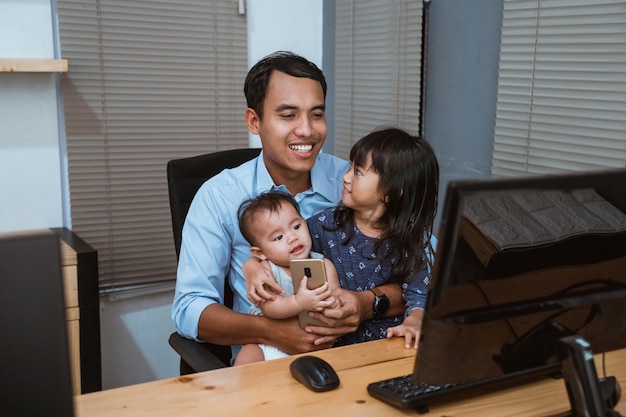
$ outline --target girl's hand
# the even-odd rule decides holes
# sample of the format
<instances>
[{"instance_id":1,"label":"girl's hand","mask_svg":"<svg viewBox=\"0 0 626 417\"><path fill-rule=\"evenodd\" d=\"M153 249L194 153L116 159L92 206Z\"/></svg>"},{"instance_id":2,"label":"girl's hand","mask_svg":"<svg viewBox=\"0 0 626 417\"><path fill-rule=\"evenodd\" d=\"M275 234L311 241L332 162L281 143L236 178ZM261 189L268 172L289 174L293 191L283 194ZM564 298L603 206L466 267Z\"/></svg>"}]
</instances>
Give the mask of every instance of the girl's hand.
<instances>
[{"instance_id":1,"label":"girl's hand","mask_svg":"<svg viewBox=\"0 0 626 417\"><path fill-rule=\"evenodd\" d=\"M269 262L265 261L259 261L258 258L252 257L245 262L242 268L246 283L247 295L248 299L253 303L257 305L264 303L266 301L273 301L277 295L283 294L284 290L276 281L272 273Z\"/></svg>"},{"instance_id":2,"label":"girl's hand","mask_svg":"<svg viewBox=\"0 0 626 417\"><path fill-rule=\"evenodd\" d=\"M416 308L410 312L408 316L404 320L402 324L387 329L387 336L388 338L400 336L405 336L405 348L412 348L417 349L418 346L424 312L422 309Z\"/></svg>"},{"instance_id":3,"label":"girl's hand","mask_svg":"<svg viewBox=\"0 0 626 417\"><path fill-rule=\"evenodd\" d=\"M409 349L412 347L417 350L421 328L416 326L408 326L403 323L397 326L391 327L387 329L387 338L403 336L405 337L405 348Z\"/></svg>"}]
</instances>

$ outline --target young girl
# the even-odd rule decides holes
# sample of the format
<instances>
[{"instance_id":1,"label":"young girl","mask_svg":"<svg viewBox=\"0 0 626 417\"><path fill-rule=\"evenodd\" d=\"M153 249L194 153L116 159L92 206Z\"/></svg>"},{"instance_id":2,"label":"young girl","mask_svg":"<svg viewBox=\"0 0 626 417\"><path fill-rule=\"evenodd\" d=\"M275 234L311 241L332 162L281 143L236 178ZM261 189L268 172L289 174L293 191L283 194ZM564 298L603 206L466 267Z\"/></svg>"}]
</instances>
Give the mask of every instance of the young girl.
<instances>
[{"instance_id":1,"label":"young girl","mask_svg":"<svg viewBox=\"0 0 626 417\"><path fill-rule=\"evenodd\" d=\"M384 317L363 321L356 332L345 335L338 339L334 346L404 335L406 347L417 347L427 292L434 249L431 245L433 223L437 207L439 168L434 152L426 141L397 128L374 130L355 144L350 153L351 166L343 176L342 200L338 206L318 213L307 220L312 238L314 251L321 253L335 264L342 289L357 291L373 291L375 301L382 296L375 293L375 288L390 281L402 286L406 308L404 316ZM277 288L261 274L247 280L249 297L259 297L264 283L270 289Z\"/></svg>"}]
</instances>

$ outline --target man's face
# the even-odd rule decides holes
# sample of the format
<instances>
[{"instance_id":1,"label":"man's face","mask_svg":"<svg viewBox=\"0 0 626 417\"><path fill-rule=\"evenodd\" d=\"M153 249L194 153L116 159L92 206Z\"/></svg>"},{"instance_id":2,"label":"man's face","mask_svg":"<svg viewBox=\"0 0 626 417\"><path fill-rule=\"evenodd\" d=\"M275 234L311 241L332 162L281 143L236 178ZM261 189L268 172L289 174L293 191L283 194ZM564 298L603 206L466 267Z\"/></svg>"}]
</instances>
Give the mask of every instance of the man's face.
<instances>
[{"instance_id":1,"label":"man's face","mask_svg":"<svg viewBox=\"0 0 626 417\"><path fill-rule=\"evenodd\" d=\"M263 116L262 120L254 113L249 124L250 130L260 136L264 152L266 166L273 177L292 178L296 175L309 172L313 166L316 158L322 147L326 137L327 131L323 90L319 82L308 78L293 77L278 71L274 71L270 78L268 89L263 106ZM247 112L254 112L250 108Z\"/></svg>"}]
</instances>

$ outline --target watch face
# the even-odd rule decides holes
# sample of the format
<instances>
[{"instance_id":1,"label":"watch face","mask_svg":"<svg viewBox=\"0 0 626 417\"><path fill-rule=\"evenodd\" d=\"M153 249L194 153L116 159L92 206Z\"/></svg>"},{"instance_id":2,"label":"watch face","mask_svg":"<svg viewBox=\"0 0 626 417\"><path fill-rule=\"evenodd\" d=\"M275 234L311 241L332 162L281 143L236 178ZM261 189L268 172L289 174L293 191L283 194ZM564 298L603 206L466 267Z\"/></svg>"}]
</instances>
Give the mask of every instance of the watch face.
<instances>
[{"instance_id":1,"label":"watch face","mask_svg":"<svg viewBox=\"0 0 626 417\"><path fill-rule=\"evenodd\" d=\"M387 296L383 295L384 296L377 297L376 307L376 311L377 315L385 315L388 311L390 307L390 302Z\"/></svg>"}]
</instances>

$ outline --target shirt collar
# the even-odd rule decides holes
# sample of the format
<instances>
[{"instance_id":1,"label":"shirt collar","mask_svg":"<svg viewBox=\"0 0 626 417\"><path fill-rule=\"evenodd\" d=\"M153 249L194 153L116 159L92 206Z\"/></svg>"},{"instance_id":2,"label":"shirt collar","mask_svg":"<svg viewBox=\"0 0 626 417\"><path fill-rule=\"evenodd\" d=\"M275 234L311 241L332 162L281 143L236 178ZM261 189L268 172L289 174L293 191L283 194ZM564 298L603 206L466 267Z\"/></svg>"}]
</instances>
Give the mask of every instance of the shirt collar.
<instances>
[{"instance_id":1,"label":"shirt collar","mask_svg":"<svg viewBox=\"0 0 626 417\"><path fill-rule=\"evenodd\" d=\"M311 171L311 178L312 188L303 193L319 193L329 201L334 201L336 193L335 187L338 179L334 178L329 182L328 173L329 170L325 169L320 153L317 157L316 161ZM263 151L261 151L258 160L256 170L257 186L257 190L265 190L278 189L285 192L289 192L283 184L275 185L263 161Z\"/></svg>"},{"instance_id":2,"label":"shirt collar","mask_svg":"<svg viewBox=\"0 0 626 417\"><path fill-rule=\"evenodd\" d=\"M256 172L256 185L255 189L259 191L269 190L273 188L274 184L272 179L264 163L263 154L264 156L264 152L262 149L257 159Z\"/></svg>"},{"instance_id":3,"label":"shirt collar","mask_svg":"<svg viewBox=\"0 0 626 417\"><path fill-rule=\"evenodd\" d=\"M316 163L311 171L312 190L322 195L326 200L334 202L336 200L337 190L337 183L341 184L341 178L334 177L336 174L336 169L330 169L325 165L322 157L322 153L320 152L317 157ZM328 175L333 175L333 177L329 179ZM326 161L328 161L328 157L325 157Z\"/></svg>"}]
</instances>

